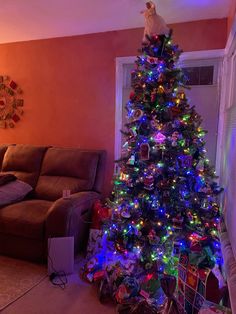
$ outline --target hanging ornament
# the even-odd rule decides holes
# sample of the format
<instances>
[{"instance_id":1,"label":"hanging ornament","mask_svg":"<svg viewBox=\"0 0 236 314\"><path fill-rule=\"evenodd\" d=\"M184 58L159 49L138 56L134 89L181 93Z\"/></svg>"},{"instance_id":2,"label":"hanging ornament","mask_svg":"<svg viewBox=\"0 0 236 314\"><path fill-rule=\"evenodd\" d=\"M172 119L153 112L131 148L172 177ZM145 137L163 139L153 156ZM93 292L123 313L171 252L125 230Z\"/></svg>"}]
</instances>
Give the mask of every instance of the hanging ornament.
<instances>
[{"instance_id":1,"label":"hanging ornament","mask_svg":"<svg viewBox=\"0 0 236 314\"><path fill-rule=\"evenodd\" d=\"M131 97L129 97L131 101L134 101L136 97L136 95L134 91L131 91L130 96Z\"/></svg>"},{"instance_id":2,"label":"hanging ornament","mask_svg":"<svg viewBox=\"0 0 236 314\"><path fill-rule=\"evenodd\" d=\"M172 219L173 224L173 228L178 230L182 230L183 226L183 220L184 222L183 216L182 218L179 214L178 216Z\"/></svg>"},{"instance_id":3,"label":"hanging ornament","mask_svg":"<svg viewBox=\"0 0 236 314\"><path fill-rule=\"evenodd\" d=\"M143 179L144 186L144 189L149 190L149 191L154 189L154 177L151 175L147 176Z\"/></svg>"},{"instance_id":4,"label":"hanging ornament","mask_svg":"<svg viewBox=\"0 0 236 314\"><path fill-rule=\"evenodd\" d=\"M161 73L158 78L158 82L161 83L163 82L165 77L163 73Z\"/></svg>"},{"instance_id":5,"label":"hanging ornament","mask_svg":"<svg viewBox=\"0 0 236 314\"><path fill-rule=\"evenodd\" d=\"M154 141L159 144L163 144L166 138L166 136L160 132L158 132L158 133L154 135Z\"/></svg>"},{"instance_id":6,"label":"hanging ornament","mask_svg":"<svg viewBox=\"0 0 236 314\"><path fill-rule=\"evenodd\" d=\"M160 203L156 198L156 200L152 202L151 210L152 209L154 211L158 211L160 207Z\"/></svg>"},{"instance_id":7,"label":"hanging ornament","mask_svg":"<svg viewBox=\"0 0 236 314\"><path fill-rule=\"evenodd\" d=\"M127 219L131 217L130 210L129 212L128 208L125 208L121 210L121 215L123 218L127 218Z\"/></svg>"},{"instance_id":8,"label":"hanging ornament","mask_svg":"<svg viewBox=\"0 0 236 314\"><path fill-rule=\"evenodd\" d=\"M211 206L210 202L206 199L204 199L201 204L201 209L205 210L205 211L209 210Z\"/></svg>"},{"instance_id":9,"label":"hanging ornament","mask_svg":"<svg viewBox=\"0 0 236 314\"><path fill-rule=\"evenodd\" d=\"M181 91L178 93L178 97L182 100L186 100L186 96L184 91L185 90Z\"/></svg>"},{"instance_id":10,"label":"hanging ornament","mask_svg":"<svg viewBox=\"0 0 236 314\"><path fill-rule=\"evenodd\" d=\"M156 116L154 116L151 121L151 125L153 128L158 129L161 127L159 126L163 126L159 124L159 121L158 121Z\"/></svg>"},{"instance_id":11,"label":"hanging ornament","mask_svg":"<svg viewBox=\"0 0 236 314\"><path fill-rule=\"evenodd\" d=\"M129 175L125 173L122 171L120 173L120 180L123 181L127 181L129 179Z\"/></svg>"},{"instance_id":12,"label":"hanging ornament","mask_svg":"<svg viewBox=\"0 0 236 314\"><path fill-rule=\"evenodd\" d=\"M140 120L140 119L143 115L144 114L142 110L141 109L137 109L133 112L133 116L132 114L133 121L135 121Z\"/></svg>"},{"instance_id":13,"label":"hanging ornament","mask_svg":"<svg viewBox=\"0 0 236 314\"><path fill-rule=\"evenodd\" d=\"M131 156L127 162L128 165L132 165L132 167L135 163L135 157L136 156L132 155Z\"/></svg>"},{"instance_id":14,"label":"hanging ornament","mask_svg":"<svg viewBox=\"0 0 236 314\"><path fill-rule=\"evenodd\" d=\"M165 88L161 85L160 85L157 90L158 93L161 94L165 93Z\"/></svg>"},{"instance_id":15,"label":"hanging ornament","mask_svg":"<svg viewBox=\"0 0 236 314\"><path fill-rule=\"evenodd\" d=\"M174 131L171 136L171 144L174 148L175 147L177 146L177 142L179 138L180 135L178 131Z\"/></svg>"},{"instance_id":16,"label":"hanging ornament","mask_svg":"<svg viewBox=\"0 0 236 314\"><path fill-rule=\"evenodd\" d=\"M140 159L144 161L145 160L149 160L150 148L150 147L148 143L142 143L140 146Z\"/></svg>"},{"instance_id":17,"label":"hanging ornament","mask_svg":"<svg viewBox=\"0 0 236 314\"><path fill-rule=\"evenodd\" d=\"M135 127L134 127L130 129L129 130L129 131L131 138L135 138L137 136L137 132Z\"/></svg>"},{"instance_id":18,"label":"hanging ornament","mask_svg":"<svg viewBox=\"0 0 236 314\"><path fill-rule=\"evenodd\" d=\"M171 137L172 141L177 141L179 139L179 135L180 135L178 131L175 131L173 132Z\"/></svg>"},{"instance_id":19,"label":"hanging ornament","mask_svg":"<svg viewBox=\"0 0 236 314\"><path fill-rule=\"evenodd\" d=\"M156 101L157 97L157 91L155 88L151 93L151 102L154 103Z\"/></svg>"},{"instance_id":20,"label":"hanging ornament","mask_svg":"<svg viewBox=\"0 0 236 314\"><path fill-rule=\"evenodd\" d=\"M148 235L149 243L152 245L157 245L160 241L160 239L157 235L154 229L150 230L150 231Z\"/></svg>"},{"instance_id":21,"label":"hanging ornament","mask_svg":"<svg viewBox=\"0 0 236 314\"><path fill-rule=\"evenodd\" d=\"M158 58L156 58L148 56L147 58L147 62L151 63L152 64L158 64L159 62Z\"/></svg>"}]
</instances>

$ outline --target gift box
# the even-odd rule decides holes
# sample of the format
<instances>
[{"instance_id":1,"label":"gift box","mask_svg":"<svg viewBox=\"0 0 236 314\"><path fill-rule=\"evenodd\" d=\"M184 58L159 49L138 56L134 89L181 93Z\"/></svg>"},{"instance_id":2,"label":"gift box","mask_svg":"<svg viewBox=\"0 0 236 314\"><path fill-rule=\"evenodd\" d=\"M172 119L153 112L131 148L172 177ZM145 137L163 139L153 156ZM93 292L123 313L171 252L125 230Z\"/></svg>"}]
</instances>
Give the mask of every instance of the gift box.
<instances>
[{"instance_id":1,"label":"gift box","mask_svg":"<svg viewBox=\"0 0 236 314\"><path fill-rule=\"evenodd\" d=\"M225 307L208 301L204 301L204 302L199 312L199 314L217 314L232 314L232 311L230 309Z\"/></svg>"},{"instance_id":2,"label":"gift box","mask_svg":"<svg viewBox=\"0 0 236 314\"><path fill-rule=\"evenodd\" d=\"M178 301L183 311L189 314L197 314L206 300L211 301L215 303L219 303L222 297L222 292L219 286L218 280L213 272L211 268L200 268L191 264L190 263L190 255L186 252L182 252L180 256L178 267Z\"/></svg>"},{"instance_id":3,"label":"gift box","mask_svg":"<svg viewBox=\"0 0 236 314\"><path fill-rule=\"evenodd\" d=\"M99 253L102 249L102 243L103 231L98 229L95 229L91 228L89 232L89 236L87 248L87 259L89 259Z\"/></svg>"}]
</instances>

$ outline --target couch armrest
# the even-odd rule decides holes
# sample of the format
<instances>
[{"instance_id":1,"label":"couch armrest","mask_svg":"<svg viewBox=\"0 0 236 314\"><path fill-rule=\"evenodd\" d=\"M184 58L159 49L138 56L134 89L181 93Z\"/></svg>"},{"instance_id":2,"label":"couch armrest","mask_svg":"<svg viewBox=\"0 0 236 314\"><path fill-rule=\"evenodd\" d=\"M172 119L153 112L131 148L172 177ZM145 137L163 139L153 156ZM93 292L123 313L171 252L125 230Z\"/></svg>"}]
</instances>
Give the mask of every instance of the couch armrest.
<instances>
[{"instance_id":1,"label":"couch armrest","mask_svg":"<svg viewBox=\"0 0 236 314\"><path fill-rule=\"evenodd\" d=\"M46 224L46 239L50 237L59 237L74 236L75 240L75 246L77 243L85 223L83 219L83 214L91 209L94 201L100 198L100 194L92 191L87 192L81 192L73 194L67 199L61 198L54 202L50 208L47 215Z\"/></svg>"}]
</instances>

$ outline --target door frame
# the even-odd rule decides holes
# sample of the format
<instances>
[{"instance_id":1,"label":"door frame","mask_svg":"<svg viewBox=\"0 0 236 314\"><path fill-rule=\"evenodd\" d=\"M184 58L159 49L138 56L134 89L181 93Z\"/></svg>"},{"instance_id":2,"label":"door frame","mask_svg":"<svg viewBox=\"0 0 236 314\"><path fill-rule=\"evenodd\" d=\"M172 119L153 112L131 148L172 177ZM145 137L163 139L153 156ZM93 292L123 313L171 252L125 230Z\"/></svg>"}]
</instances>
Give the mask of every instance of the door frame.
<instances>
[{"instance_id":1,"label":"door frame","mask_svg":"<svg viewBox=\"0 0 236 314\"><path fill-rule=\"evenodd\" d=\"M116 89L115 112L115 150L114 154L115 156L115 160L119 159L121 155L121 133L120 131L122 127L122 95L124 75L124 64L130 64L134 63L137 57L135 56L130 56L126 57L116 57ZM201 51L185 52L181 54L179 62L180 64L186 61L191 60L196 60L219 59L223 59L225 55L225 49L219 49L215 50L207 50ZM220 102L219 115L218 134L220 134L219 132L222 122L220 116L222 109L221 91L223 84L221 84L222 72L222 62L219 64L218 75L219 96ZM218 136L217 139L216 165L216 169L217 173L220 173L220 159L217 155L218 151L218 145L222 145L220 138L223 136ZM117 171L117 168L114 169Z\"/></svg>"},{"instance_id":2,"label":"door frame","mask_svg":"<svg viewBox=\"0 0 236 314\"><path fill-rule=\"evenodd\" d=\"M233 98L235 95L235 91L234 84L236 80L236 14L235 14L233 22L231 29L224 52L224 56L222 70L220 101L220 106L218 130L218 134L216 158L216 172L219 176L221 180L224 174L222 173L223 169L224 146L225 132L226 117L227 109L230 108L233 102Z\"/></svg>"}]
</instances>

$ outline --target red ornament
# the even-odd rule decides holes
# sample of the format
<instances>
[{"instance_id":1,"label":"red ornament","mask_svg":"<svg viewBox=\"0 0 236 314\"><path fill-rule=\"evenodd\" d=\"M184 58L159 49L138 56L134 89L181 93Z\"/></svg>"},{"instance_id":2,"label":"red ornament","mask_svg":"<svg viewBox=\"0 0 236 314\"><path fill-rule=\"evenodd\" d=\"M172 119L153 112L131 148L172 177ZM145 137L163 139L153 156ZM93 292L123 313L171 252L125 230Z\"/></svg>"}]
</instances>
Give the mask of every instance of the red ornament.
<instances>
[{"instance_id":1,"label":"red ornament","mask_svg":"<svg viewBox=\"0 0 236 314\"><path fill-rule=\"evenodd\" d=\"M134 91L131 91L130 95L129 99L130 97L130 100L134 100L135 99L135 95Z\"/></svg>"},{"instance_id":2,"label":"red ornament","mask_svg":"<svg viewBox=\"0 0 236 314\"><path fill-rule=\"evenodd\" d=\"M149 190L153 190L154 188L154 177L151 175L145 177L143 183L144 181L144 189Z\"/></svg>"},{"instance_id":3,"label":"red ornament","mask_svg":"<svg viewBox=\"0 0 236 314\"><path fill-rule=\"evenodd\" d=\"M143 160L149 160L150 147L148 143L142 143L140 147L140 159Z\"/></svg>"}]
</instances>

